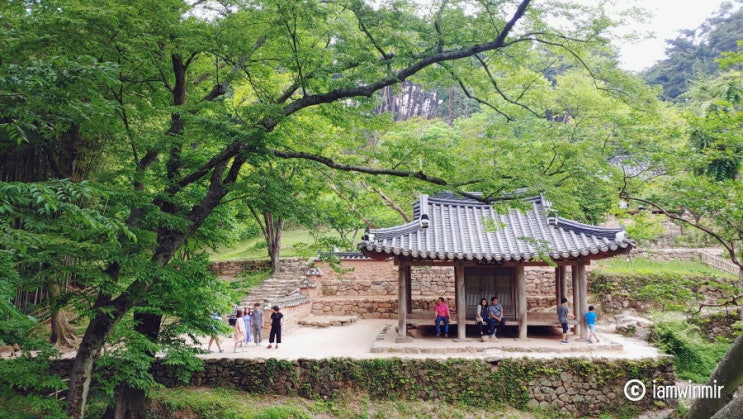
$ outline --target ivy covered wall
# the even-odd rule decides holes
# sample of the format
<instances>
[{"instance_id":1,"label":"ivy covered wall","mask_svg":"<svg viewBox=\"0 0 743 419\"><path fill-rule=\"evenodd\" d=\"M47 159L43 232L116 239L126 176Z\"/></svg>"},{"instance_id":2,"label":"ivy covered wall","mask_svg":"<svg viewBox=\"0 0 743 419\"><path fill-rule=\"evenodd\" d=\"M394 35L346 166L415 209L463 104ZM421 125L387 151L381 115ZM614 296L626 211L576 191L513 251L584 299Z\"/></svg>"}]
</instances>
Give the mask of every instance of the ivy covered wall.
<instances>
[{"instance_id":1,"label":"ivy covered wall","mask_svg":"<svg viewBox=\"0 0 743 419\"><path fill-rule=\"evenodd\" d=\"M605 412L630 417L643 411L666 408L675 401L652 399L649 395L635 403L624 396L624 387L629 379L640 379L650 389L654 379L658 385L673 384L676 377L671 356L655 359L634 360L534 359L506 359L495 362L466 359L427 360L394 358L354 360L346 358L290 361L273 359L206 359L203 370L193 374L187 384L178 380L179 367L156 364L153 372L158 382L170 387L185 385L230 388L258 394L295 395L308 398L332 399L344 394L367 393L371 399L388 400L438 400L450 403L495 408L506 405L519 409L553 409L575 416L597 416ZM55 372L64 377L69 361L60 361L54 364Z\"/></svg>"}]
</instances>

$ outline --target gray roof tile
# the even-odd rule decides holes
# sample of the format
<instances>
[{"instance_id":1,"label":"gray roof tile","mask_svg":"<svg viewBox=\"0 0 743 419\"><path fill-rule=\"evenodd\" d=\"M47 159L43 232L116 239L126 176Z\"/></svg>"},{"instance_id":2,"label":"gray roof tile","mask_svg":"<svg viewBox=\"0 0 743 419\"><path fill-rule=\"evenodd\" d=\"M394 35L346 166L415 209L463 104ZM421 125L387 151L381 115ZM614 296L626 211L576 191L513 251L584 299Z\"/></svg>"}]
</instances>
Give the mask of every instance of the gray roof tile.
<instances>
[{"instance_id":1,"label":"gray roof tile","mask_svg":"<svg viewBox=\"0 0 743 419\"><path fill-rule=\"evenodd\" d=\"M385 256L400 255L425 260L531 261L540 259L540 252L548 254L551 259L560 260L592 255L596 258L608 257L625 252L634 246L634 242L628 238L623 228L611 228L588 225L556 216L556 225L548 220L550 205L541 195L525 200L530 207L526 212L511 208L507 214L498 214L491 205L470 198L455 196L451 192L433 196L422 195L419 201L413 205L413 222L389 228L371 229L358 245L359 250L369 256ZM428 215L429 224L427 228L421 227L421 215Z\"/></svg>"}]
</instances>

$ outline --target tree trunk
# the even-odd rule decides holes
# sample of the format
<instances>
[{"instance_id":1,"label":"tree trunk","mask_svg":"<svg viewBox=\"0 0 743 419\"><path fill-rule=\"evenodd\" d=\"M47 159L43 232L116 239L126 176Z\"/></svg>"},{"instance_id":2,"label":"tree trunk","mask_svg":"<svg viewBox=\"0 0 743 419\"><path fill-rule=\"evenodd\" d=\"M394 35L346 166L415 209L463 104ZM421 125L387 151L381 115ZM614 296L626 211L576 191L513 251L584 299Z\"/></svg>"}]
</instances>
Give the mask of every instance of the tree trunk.
<instances>
[{"instance_id":1,"label":"tree trunk","mask_svg":"<svg viewBox=\"0 0 743 419\"><path fill-rule=\"evenodd\" d=\"M707 419L712 417L730 402L739 387L743 381L743 351L743 335L739 335L718 364L715 370L708 380L706 385L711 385L724 386L722 390L720 398L701 398L694 404L686 416L687 419Z\"/></svg>"},{"instance_id":2,"label":"tree trunk","mask_svg":"<svg viewBox=\"0 0 743 419\"><path fill-rule=\"evenodd\" d=\"M265 224L268 226L266 238L268 246L268 251L271 262L271 267L274 272L278 271L281 249L281 241L285 220L281 215L275 222L271 213L264 213Z\"/></svg>"},{"instance_id":3,"label":"tree trunk","mask_svg":"<svg viewBox=\"0 0 743 419\"><path fill-rule=\"evenodd\" d=\"M743 397L739 396L736 397L728 403L713 416L712 419L739 419L741 416L741 412L743 412Z\"/></svg>"},{"instance_id":4,"label":"tree trunk","mask_svg":"<svg viewBox=\"0 0 743 419\"><path fill-rule=\"evenodd\" d=\"M55 302L60 294L60 287L58 283L53 282L49 287L49 308L51 315L50 325L51 329L51 343L61 347L74 348L77 344L77 338L74 330L68 323L65 313Z\"/></svg>"},{"instance_id":5,"label":"tree trunk","mask_svg":"<svg viewBox=\"0 0 743 419\"><path fill-rule=\"evenodd\" d=\"M104 416L105 418L126 419L147 419L147 408L146 410L147 399L145 391L141 389L132 387L123 382L117 389L117 402L115 408L110 407ZM152 341L157 341L162 320L162 316L145 313L134 313L134 319L136 324L135 329L146 336ZM156 354L149 354L154 362Z\"/></svg>"},{"instance_id":6,"label":"tree trunk","mask_svg":"<svg viewBox=\"0 0 743 419\"><path fill-rule=\"evenodd\" d=\"M55 344L58 347L71 348L75 348L77 344L77 337L74 330L67 320L65 312L62 310L56 310L52 313L51 322L51 328L52 334L51 343Z\"/></svg>"},{"instance_id":7,"label":"tree trunk","mask_svg":"<svg viewBox=\"0 0 743 419\"><path fill-rule=\"evenodd\" d=\"M104 343L109 334L121 318L120 316L113 318L106 313L98 313L91 321L79 347L77 353L70 375L69 388L67 396L68 404L66 413L70 418L81 419L84 417L85 410L89 388L92 377L93 368L96 361L99 357Z\"/></svg>"}]
</instances>

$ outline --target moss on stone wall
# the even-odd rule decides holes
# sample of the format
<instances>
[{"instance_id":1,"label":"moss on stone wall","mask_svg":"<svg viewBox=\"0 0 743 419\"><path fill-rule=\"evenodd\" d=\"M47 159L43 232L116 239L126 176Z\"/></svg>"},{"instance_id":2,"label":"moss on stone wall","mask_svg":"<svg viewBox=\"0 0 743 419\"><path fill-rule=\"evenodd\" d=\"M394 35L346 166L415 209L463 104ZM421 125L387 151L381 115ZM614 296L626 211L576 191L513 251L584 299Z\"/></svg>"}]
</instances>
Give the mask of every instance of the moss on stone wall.
<instances>
[{"instance_id":1,"label":"moss on stone wall","mask_svg":"<svg viewBox=\"0 0 743 419\"><path fill-rule=\"evenodd\" d=\"M175 370L157 363L153 368L153 374L159 382L168 387L188 385L235 389L257 394L274 394L328 400L344 395L364 393L377 400L436 400L454 404L484 407L510 406L521 410L536 409L556 409L566 414L582 416L597 416L603 413L630 415L643 411L668 407L669 401L646 398L636 402L628 401L623 394L624 384L631 379L640 379L649 387L653 380L660 384L672 384L676 377L671 357L656 359L632 360L591 360L564 358L548 360L525 358L489 362L469 359L424 360L393 358L356 360L345 358L291 361L271 359L206 359L204 369L192 375L188 383L179 382ZM58 361L55 372L64 377L65 361Z\"/></svg>"}]
</instances>

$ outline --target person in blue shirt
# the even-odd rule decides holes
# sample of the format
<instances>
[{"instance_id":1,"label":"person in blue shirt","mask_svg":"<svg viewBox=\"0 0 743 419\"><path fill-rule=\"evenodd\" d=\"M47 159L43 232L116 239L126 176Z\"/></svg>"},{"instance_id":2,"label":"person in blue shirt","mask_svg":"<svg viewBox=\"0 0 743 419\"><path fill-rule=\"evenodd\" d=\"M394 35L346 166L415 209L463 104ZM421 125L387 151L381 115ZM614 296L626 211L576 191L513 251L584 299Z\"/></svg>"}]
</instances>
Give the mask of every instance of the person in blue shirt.
<instances>
[{"instance_id":1,"label":"person in blue shirt","mask_svg":"<svg viewBox=\"0 0 743 419\"><path fill-rule=\"evenodd\" d=\"M215 343L220 353L225 351L221 348L220 341L218 335L219 333L216 326L212 324L212 333L209 340L208 344L208 348L207 350L211 352L211 348L213 343ZM212 313L210 317L215 320L222 320L221 316L216 313Z\"/></svg>"},{"instance_id":2,"label":"person in blue shirt","mask_svg":"<svg viewBox=\"0 0 743 419\"><path fill-rule=\"evenodd\" d=\"M596 321L597 315L594 310L594 306L592 305L588 307L589 311L585 314L585 318L586 324L589 330L589 334L588 343L593 343L591 338L594 337L597 343L600 341L598 337L595 332Z\"/></svg>"}]
</instances>

